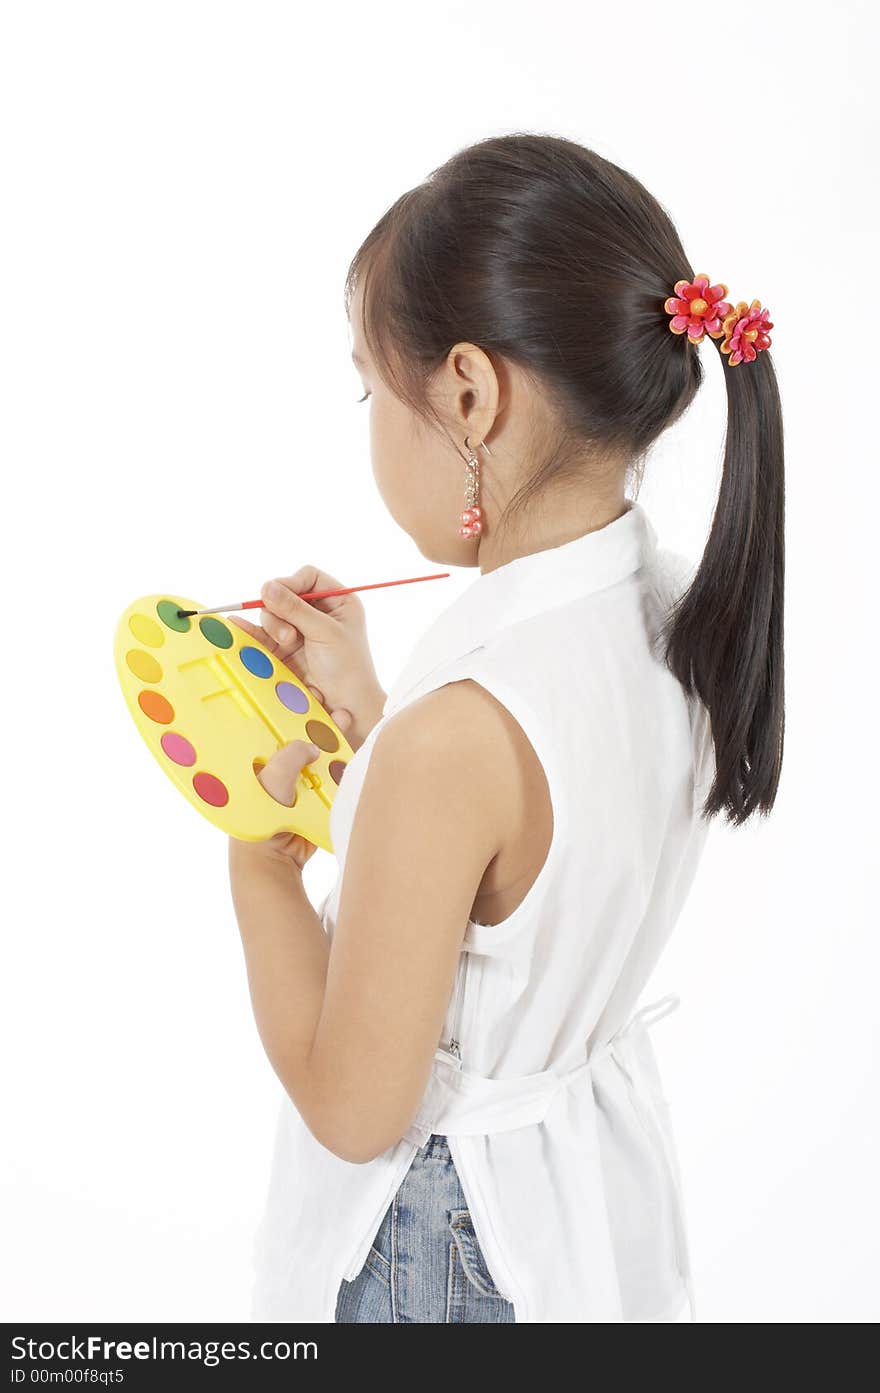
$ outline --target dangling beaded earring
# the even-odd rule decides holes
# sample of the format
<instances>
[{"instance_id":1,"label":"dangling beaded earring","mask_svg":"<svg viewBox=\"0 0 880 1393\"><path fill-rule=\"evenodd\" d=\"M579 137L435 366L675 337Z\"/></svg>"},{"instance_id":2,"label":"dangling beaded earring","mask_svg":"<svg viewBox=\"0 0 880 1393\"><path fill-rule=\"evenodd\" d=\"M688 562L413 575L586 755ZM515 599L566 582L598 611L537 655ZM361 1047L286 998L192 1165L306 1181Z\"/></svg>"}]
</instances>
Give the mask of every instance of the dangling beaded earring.
<instances>
[{"instance_id":1,"label":"dangling beaded earring","mask_svg":"<svg viewBox=\"0 0 880 1393\"><path fill-rule=\"evenodd\" d=\"M479 460L469 443L469 436L466 435L464 443L469 455L466 462L465 507L460 516L459 536L470 537L481 535L483 528L483 510L478 502L479 476ZM482 447L491 455L489 447L483 443Z\"/></svg>"}]
</instances>

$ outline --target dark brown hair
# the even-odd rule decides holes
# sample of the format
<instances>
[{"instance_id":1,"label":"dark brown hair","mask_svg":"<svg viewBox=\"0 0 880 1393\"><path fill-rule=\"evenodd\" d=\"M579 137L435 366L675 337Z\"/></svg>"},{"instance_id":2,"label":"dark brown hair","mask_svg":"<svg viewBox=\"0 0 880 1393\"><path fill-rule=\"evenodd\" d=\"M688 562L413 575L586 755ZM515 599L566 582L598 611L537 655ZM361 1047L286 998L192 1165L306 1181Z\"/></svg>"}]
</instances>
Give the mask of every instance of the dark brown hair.
<instances>
[{"instance_id":1,"label":"dark brown hair","mask_svg":"<svg viewBox=\"0 0 880 1393\"><path fill-rule=\"evenodd\" d=\"M372 358L394 392L422 417L438 419L428 400L428 383L456 341L469 341L525 370L556 406L560 432L539 468L510 501L505 517L566 471L587 445L601 459L626 458L639 478L649 447L687 410L704 378L699 347L671 332L664 303L677 281L695 275L669 214L633 175L575 142L549 135L517 133L483 140L460 151L390 207L357 250L345 281L346 312L358 284L363 286L362 323ZM722 481L707 545L692 582L667 615L661 634L665 661L690 697L696 692L710 714L716 766L715 779L702 810L706 818L723 811L736 826L774 806L781 768L784 736L783 627L784 535L784 461L782 413L773 362L767 350L733 367L719 354L727 391L728 415Z\"/></svg>"}]
</instances>

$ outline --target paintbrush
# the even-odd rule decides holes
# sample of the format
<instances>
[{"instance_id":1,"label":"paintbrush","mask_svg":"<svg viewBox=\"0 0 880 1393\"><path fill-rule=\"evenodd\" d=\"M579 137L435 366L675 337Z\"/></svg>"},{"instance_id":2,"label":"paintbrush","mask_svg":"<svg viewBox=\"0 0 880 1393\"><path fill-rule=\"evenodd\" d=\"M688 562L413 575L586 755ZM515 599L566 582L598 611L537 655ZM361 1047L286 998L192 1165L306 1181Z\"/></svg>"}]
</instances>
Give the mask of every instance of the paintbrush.
<instances>
[{"instance_id":1,"label":"paintbrush","mask_svg":"<svg viewBox=\"0 0 880 1393\"><path fill-rule=\"evenodd\" d=\"M300 594L299 598L306 600L316 600L376 588L380 588L448 577L450 573L436 573L436 574L334 589L308 592ZM188 617L219 613L240 611L255 608L265 608L262 598L196 610L178 610L178 617Z\"/></svg>"}]
</instances>

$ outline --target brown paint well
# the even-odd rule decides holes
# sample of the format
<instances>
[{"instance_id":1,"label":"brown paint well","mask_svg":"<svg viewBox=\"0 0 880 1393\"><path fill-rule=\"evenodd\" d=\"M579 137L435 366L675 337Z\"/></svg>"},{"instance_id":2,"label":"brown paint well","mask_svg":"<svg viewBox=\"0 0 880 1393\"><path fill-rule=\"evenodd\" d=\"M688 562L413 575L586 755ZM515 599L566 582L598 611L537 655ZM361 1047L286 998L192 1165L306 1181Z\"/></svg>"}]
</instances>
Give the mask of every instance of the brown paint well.
<instances>
[{"instance_id":1,"label":"brown paint well","mask_svg":"<svg viewBox=\"0 0 880 1393\"><path fill-rule=\"evenodd\" d=\"M306 723L307 738L323 750L331 753L339 749L339 741L334 732L325 724L319 720L313 719Z\"/></svg>"}]
</instances>

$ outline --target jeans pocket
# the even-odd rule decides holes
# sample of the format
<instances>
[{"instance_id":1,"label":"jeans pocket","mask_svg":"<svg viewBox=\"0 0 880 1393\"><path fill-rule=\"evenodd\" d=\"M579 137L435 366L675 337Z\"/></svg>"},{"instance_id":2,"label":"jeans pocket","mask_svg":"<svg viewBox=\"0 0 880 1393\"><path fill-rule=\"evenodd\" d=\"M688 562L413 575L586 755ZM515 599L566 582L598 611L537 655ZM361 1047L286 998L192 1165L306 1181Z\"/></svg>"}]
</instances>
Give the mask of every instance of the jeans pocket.
<instances>
[{"instance_id":1,"label":"jeans pocket","mask_svg":"<svg viewBox=\"0 0 880 1393\"><path fill-rule=\"evenodd\" d=\"M371 1246L365 1260L365 1267L387 1286L390 1282L390 1274L391 1266L390 1262L375 1246Z\"/></svg>"},{"instance_id":2,"label":"jeans pocket","mask_svg":"<svg viewBox=\"0 0 880 1393\"><path fill-rule=\"evenodd\" d=\"M373 1246L369 1251L360 1272L351 1280L343 1279L338 1290L334 1318L336 1323L390 1323L394 1320L391 1297L389 1260Z\"/></svg>"},{"instance_id":3,"label":"jeans pocket","mask_svg":"<svg viewBox=\"0 0 880 1393\"><path fill-rule=\"evenodd\" d=\"M470 1211L466 1209L450 1210L449 1226L454 1238L464 1273L473 1287L483 1296L496 1297L507 1300L506 1296L497 1287L490 1273L476 1236Z\"/></svg>"}]
</instances>

